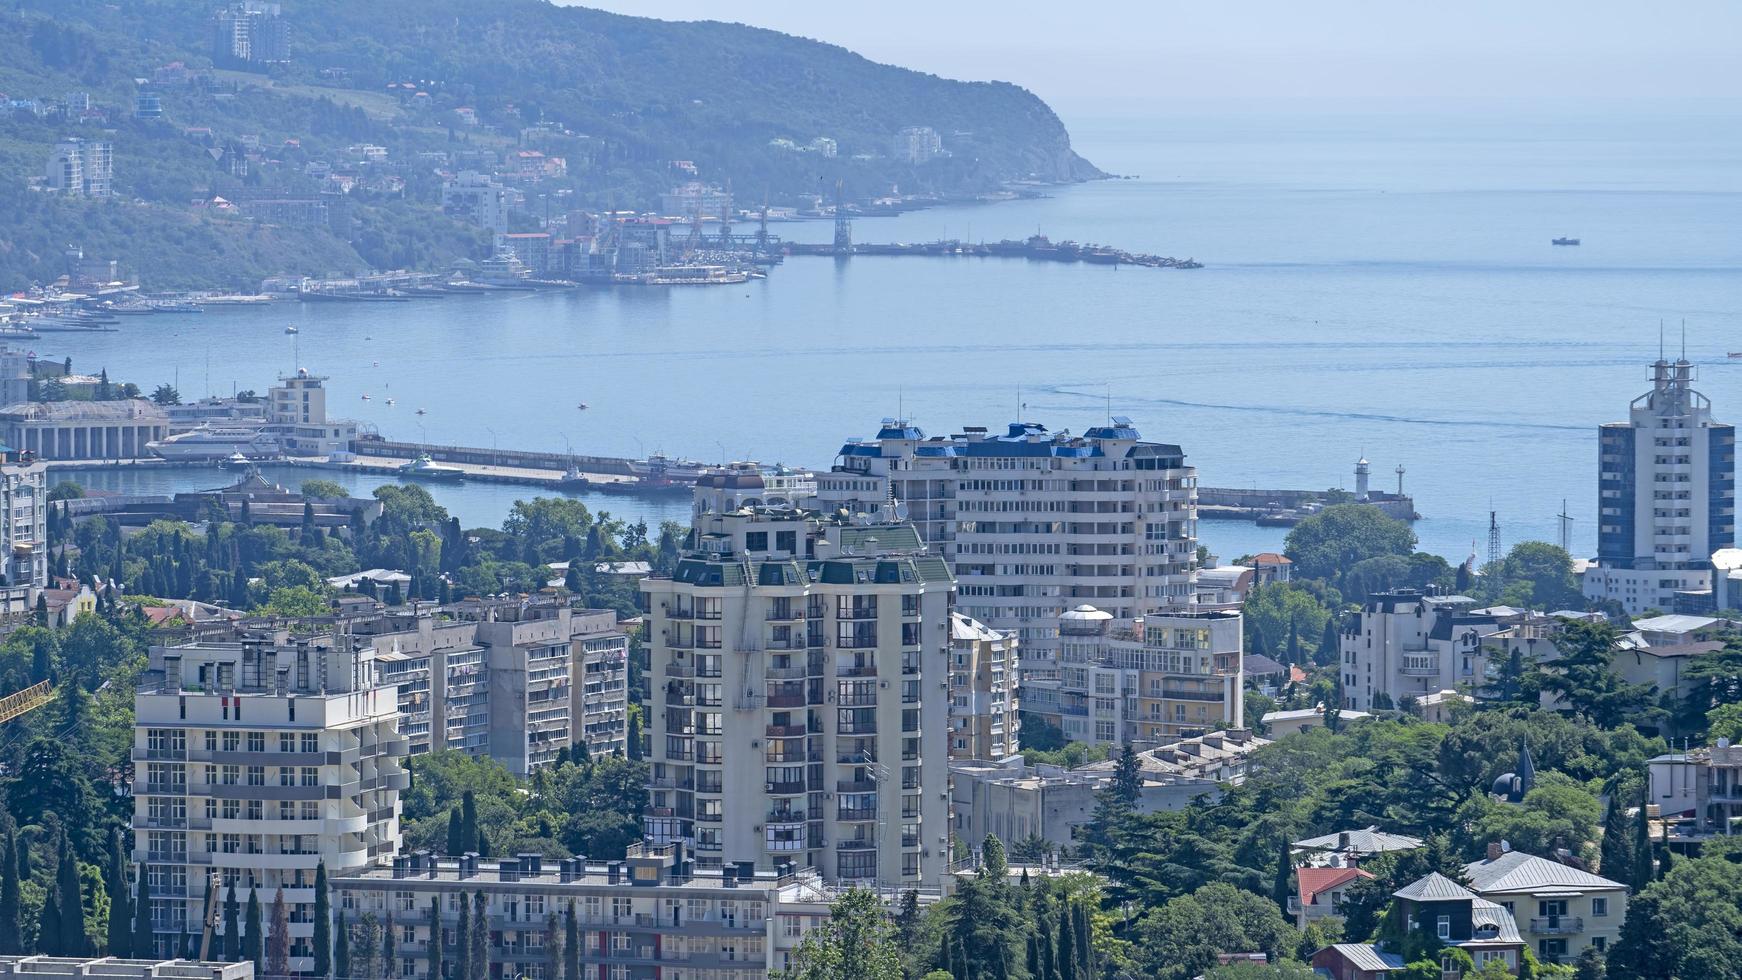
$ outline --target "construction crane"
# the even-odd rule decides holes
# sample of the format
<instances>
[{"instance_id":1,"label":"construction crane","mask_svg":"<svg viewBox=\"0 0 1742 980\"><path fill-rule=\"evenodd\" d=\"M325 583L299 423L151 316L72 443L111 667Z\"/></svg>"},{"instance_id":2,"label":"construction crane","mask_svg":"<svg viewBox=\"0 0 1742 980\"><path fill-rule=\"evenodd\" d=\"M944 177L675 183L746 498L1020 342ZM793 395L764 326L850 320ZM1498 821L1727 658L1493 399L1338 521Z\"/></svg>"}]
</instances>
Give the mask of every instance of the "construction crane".
<instances>
[{"instance_id":1,"label":"construction crane","mask_svg":"<svg viewBox=\"0 0 1742 980\"><path fill-rule=\"evenodd\" d=\"M218 909L220 886L220 875L214 872L209 874L202 936L198 958L203 962L210 962Z\"/></svg>"},{"instance_id":2,"label":"construction crane","mask_svg":"<svg viewBox=\"0 0 1742 980\"><path fill-rule=\"evenodd\" d=\"M53 688L50 681L46 680L0 699L0 724L16 719L48 703L53 698Z\"/></svg>"},{"instance_id":3,"label":"construction crane","mask_svg":"<svg viewBox=\"0 0 1742 980\"><path fill-rule=\"evenodd\" d=\"M702 202L699 195L692 216L692 226L683 250L681 260L684 264L690 262L699 250L701 245L703 218Z\"/></svg>"}]
</instances>

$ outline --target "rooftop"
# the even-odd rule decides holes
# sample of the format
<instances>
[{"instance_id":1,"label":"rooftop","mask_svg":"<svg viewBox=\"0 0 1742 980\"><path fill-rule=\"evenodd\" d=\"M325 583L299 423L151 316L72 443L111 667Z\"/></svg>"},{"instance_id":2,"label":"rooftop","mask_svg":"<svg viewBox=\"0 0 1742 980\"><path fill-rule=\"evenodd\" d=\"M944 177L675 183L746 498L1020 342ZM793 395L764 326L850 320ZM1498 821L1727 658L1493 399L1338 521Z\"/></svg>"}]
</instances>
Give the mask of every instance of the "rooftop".
<instances>
[{"instance_id":1,"label":"rooftop","mask_svg":"<svg viewBox=\"0 0 1742 980\"><path fill-rule=\"evenodd\" d=\"M101 422L133 421L146 422L168 422L168 414L147 399L126 399L110 401L70 401L17 403L0 408L0 417L23 421L76 422L82 421Z\"/></svg>"},{"instance_id":2,"label":"rooftop","mask_svg":"<svg viewBox=\"0 0 1742 980\"><path fill-rule=\"evenodd\" d=\"M1472 889L1483 894L1518 892L1535 894L1547 891L1562 891L1573 894L1591 891L1607 891L1625 889L1626 885L1563 864L1518 851L1510 851L1494 859L1483 859L1466 865L1466 873L1470 880Z\"/></svg>"},{"instance_id":3,"label":"rooftop","mask_svg":"<svg viewBox=\"0 0 1742 980\"><path fill-rule=\"evenodd\" d=\"M1423 846L1423 841L1418 838L1380 831L1376 825L1371 825L1364 829L1328 834L1293 842L1292 848L1308 850L1352 850L1364 854L1411 850Z\"/></svg>"}]
</instances>

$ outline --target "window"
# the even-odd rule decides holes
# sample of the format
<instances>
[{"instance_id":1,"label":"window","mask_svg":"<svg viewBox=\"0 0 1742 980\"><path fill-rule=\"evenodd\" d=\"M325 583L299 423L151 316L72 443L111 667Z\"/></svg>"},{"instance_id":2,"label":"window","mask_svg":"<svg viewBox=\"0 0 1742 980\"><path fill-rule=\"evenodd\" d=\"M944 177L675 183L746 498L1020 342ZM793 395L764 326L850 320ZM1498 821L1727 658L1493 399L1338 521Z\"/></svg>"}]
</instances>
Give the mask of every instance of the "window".
<instances>
[{"instance_id":1,"label":"window","mask_svg":"<svg viewBox=\"0 0 1742 980\"><path fill-rule=\"evenodd\" d=\"M1451 937L1451 923L1450 916L1441 915L1437 919L1437 928L1436 926L1437 937L1442 941L1448 941Z\"/></svg>"},{"instance_id":2,"label":"window","mask_svg":"<svg viewBox=\"0 0 1742 980\"><path fill-rule=\"evenodd\" d=\"M1593 917L1603 917L1607 916L1607 899L1602 897L1592 898L1591 905L1591 913Z\"/></svg>"}]
</instances>

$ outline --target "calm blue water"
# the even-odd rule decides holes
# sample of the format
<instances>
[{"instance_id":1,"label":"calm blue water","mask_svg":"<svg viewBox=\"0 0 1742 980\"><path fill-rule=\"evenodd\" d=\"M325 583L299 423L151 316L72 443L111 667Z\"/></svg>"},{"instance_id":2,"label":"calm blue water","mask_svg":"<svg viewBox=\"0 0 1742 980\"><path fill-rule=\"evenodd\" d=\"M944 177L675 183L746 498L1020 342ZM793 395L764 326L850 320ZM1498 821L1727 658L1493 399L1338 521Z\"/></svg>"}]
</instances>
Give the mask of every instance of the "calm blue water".
<instances>
[{"instance_id":1,"label":"calm blue water","mask_svg":"<svg viewBox=\"0 0 1742 980\"><path fill-rule=\"evenodd\" d=\"M736 288L596 291L450 299L409 304L290 306L128 322L120 334L38 341L39 348L150 387L177 378L185 395L263 387L295 360L284 322L298 323L301 364L331 377L338 407L398 438L633 455L649 451L827 466L845 436L869 434L900 406L931 432L1026 417L1077 432L1113 412L1134 417L1147 437L1181 443L1207 486L1348 487L1354 460L1364 453L1387 488L1399 463L1424 519L1416 527L1425 547L1461 560L1497 510L1504 540L1553 539L1563 497L1571 510L1575 551L1594 547L1595 425L1619 417L1644 386L1662 319L1675 346L1685 317L1689 351L1721 418L1742 419L1742 365L1723 356L1742 342L1742 112L1720 107L1437 109L1429 113L1188 107L1149 119L1070 119L1081 152L1108 170L1142 177L1054 190L1046 200L939 209L856 223L858 241L1018 237L1035 232L1199 259L1207 268L1190 272L1051 265L992 259L792 258L767 280ZM1206 522L1201 537L1224 557L1278 544L1280 532ZM466 489L481 513L524 492ZM793 239L827 240L827 223L776 225ZM1558 234L1583 238L1581 248L1550 247Z\"/></svg>"}]
</instances>

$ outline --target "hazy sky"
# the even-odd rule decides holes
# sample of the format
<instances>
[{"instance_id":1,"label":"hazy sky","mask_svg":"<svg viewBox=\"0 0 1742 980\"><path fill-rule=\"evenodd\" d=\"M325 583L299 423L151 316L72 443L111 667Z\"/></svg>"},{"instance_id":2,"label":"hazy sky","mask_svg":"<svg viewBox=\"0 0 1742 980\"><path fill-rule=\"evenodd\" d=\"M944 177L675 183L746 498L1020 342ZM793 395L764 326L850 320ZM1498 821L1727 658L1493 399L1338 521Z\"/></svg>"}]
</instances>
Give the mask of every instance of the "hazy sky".
<instances>
[{"instance_id":1,"label":"hazy sky","mask_svg":"<svg viewBox=\"0 0 1742 980\"><path fill-rule=\"evenodd\" d=\"M733 20L836 43L878 60L958 78L1008 80L1027 86L1066 112L1086 109L1109 95L1141 98L1550 97L1742 98L1742 3L1737 0L1676 0L1653 4L1612 0L1474 0L1433 4L1411 0L1112 0L1069 3L977 0L753 0L584 0L584 5L632 14L679 20Z\"/></svg>"}]
</instances>

